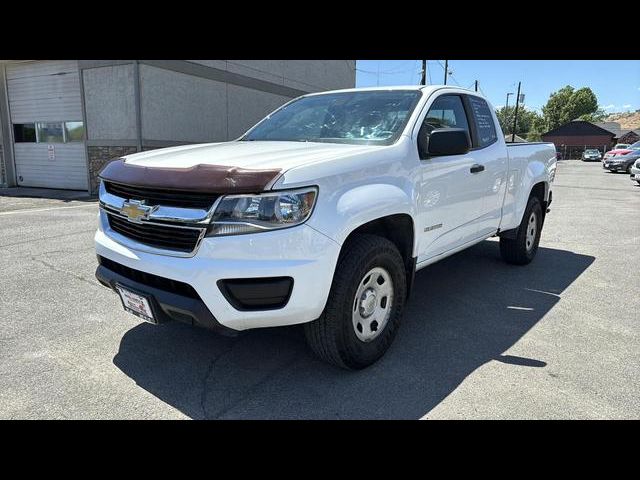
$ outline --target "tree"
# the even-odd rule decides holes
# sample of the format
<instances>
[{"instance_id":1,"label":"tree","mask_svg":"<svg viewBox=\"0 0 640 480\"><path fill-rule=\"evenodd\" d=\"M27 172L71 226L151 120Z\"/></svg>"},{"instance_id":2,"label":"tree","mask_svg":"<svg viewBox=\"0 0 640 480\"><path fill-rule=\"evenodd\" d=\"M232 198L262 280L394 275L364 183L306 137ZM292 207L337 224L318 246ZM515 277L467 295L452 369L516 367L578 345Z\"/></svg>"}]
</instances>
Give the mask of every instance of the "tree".
<instances>
[{"instance_id":1,"label":"tree","mask_svg":"<svg viewBox=\"0 0 640 480\"><path fill-rule=\"evenodd\" d=\"M543 116L546 128L549 130L553 129L570 121L571 120L569 112L566 107L569 103L574 92L573 86L566 86L556 92L552 93L545 106L542 107Z\"/></svg>"},{"instance_id":2,"label":"tree","mask_svg":"<svg viewBox=\"0 0 640 480\"><path fill-rule=\"evenodd\" d=\"M569 103L566 107L568 118L569 116L569 121L578 119L582 116L587 116L595 114L598 109L598 105L597 98L591 89L587 87L583 87L573 92L570 98Z\"/></svg>"},{"instance_id":3,"label":"tree","mask_svg":"<svg viewBox=\"0 0 640 480\"><path fill-rule=\"evenodd\" d=\"M535 118L532 122L531 128L528 133L526 137L527 141L542 141L542 134L547 131L545 122L543 117L537 114Z\"/></svg>"},{"instance_id":4,"label":"tree","mask_svg":"<svg viewBox=\"0 0 640 480\"><path fill-rule=\"evenodd\" d=\"M598 104L597 97L590 88L584 87L577 90L568 85L553 93L552 93L545 106L542 107L542 111L544 123L543 131L551 130L574 120L599 121L604 118L604 112L598 108Z\"/></svg>"},{"instance_id":5,"label":"tree","mask_svg":"<svg viewBox=\"0 0 640 480\"><path fill-rule=\"evenodd\" d=\"M607 113L602 109L597 109L595 113L588 114L584 114L577 118L580 120L591 122L601 122L605 120L607 116Z\"/></svg>"},{"instance_id":6,"label":"tree","mask_svg":"<svg viewBox=\"0 0 640 480\"><path fill-rule=\"evenodd\" d=\"M518 110L518 119L516 133L518 135L529 140L529 133L535 122L539 122L540 116L535 111L530 110L523 106L520 106ZM513 123L515 112L515 106L501 107L496 112L500 125L505 135L509 135L513 133Z\"/></svg>"}]
</instances>

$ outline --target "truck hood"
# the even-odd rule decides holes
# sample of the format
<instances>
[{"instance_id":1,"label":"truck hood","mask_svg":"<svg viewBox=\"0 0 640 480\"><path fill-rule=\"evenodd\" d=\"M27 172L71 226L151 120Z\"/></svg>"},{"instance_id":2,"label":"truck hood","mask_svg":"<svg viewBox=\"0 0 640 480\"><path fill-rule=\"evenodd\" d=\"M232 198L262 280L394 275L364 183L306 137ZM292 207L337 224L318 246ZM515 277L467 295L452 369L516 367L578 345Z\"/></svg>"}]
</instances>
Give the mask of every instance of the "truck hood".
<instances>
[{"instance_id":1,"label":"truck hood","mask_svg":"<svg viewBox=\"0 0 640 480\"><path fill-rule=\"evenodd\" d=\"M166 148L129 155L125 157L125 164L151 168L178 169L186 169L201 165L212 165L224 167L236 167L244 169L278 169L283 172L289 169L303 165L307 163L333 159L342 156L360 153L379 148L375 146L326 143L271 141L234 141L221 143L200 144Z\"/></svg>"},{"instance_id":2,"label":"truck hood","mask_svg":"<svg viewBox=\"0 0 640 480\"><path fill-rule=\"evenodd\" d=\"M221 194L234 193L251 193L268 189L285 171L305 164L346 157L379 148L375 146L366 146L301 142L243 142L235 141L223 143L185 146L168 148L130 155L109 163L98 175L102 180L113 183L139 187Z\"/></svg>"}]
</instances>

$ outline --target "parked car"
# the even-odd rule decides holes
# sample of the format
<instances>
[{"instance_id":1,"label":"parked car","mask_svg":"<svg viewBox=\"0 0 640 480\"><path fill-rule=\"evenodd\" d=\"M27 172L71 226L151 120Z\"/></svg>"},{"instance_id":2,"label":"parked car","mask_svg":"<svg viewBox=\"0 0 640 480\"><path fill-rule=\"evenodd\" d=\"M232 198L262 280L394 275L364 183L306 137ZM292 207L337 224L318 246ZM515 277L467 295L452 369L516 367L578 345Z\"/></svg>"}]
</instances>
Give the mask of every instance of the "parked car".
<instances>
[{"instance_id":1,"label":"parked car","mask_svg":"<svg viewBox=\"0 0 640 480\"><path fill-rule=\"evenodd\" d=\"M583 152L582 157L582 161L600 161L602 157L601 152L597 149L588 149Z\"/></svg>"},{"instance_id":2,"label":"parked car","mask_svg":"<svg viewBox=\"0 0 640 480\"><path fill-rule=\"evenodd\" d=\"M547 143L506 144L492 105L475 92L445 85L348 90L309 94L286 103L235 141L166 148L129 155L109 163L101 173L99 226L95 236L99 282L119 293L124 309L152 323L177 320L231 334L253 328L303 324L309 347L323 360L341 367L359 370L383 356L397 332L416 271L493 236L500 236L500 253L506 262L523 266L534 259L551 199L556 168L555 147Z\"/></svg>"},{"instance_id":3,"label":"parked car","mask_svg":"<svg viewBox=\"0 0 640 480\"><path fill-rule=\"evenodd\" d=\"M632 181L636 181L640 186L640 159L639 159L631 166L630 173L630 178Z\"/></svg>"},{"instance_id":4,"label":"parked car","mask_svg":"<svg viewBox=\"0 0 640 480\"><path fill-rule=\"evenodd\" d=\"M626 144L618 144L611 150L605 153L604 158L603 156L603 161L616 156L625 155L634 151L640 148L640 141L630 145Z\"/></svg>"},{"instance_id":5,"label":"parked car","mask_svg":"<svg viewBox=\"0 0 640 480\"><path fill-rule=\"evenodd\" d=\"M625 172L630 173L630 170L635 161L640 157L640 142L638 142L629 147L629 153L608 158L603 160L603 168L615 172Z\"/></svg>"}]
</instances>

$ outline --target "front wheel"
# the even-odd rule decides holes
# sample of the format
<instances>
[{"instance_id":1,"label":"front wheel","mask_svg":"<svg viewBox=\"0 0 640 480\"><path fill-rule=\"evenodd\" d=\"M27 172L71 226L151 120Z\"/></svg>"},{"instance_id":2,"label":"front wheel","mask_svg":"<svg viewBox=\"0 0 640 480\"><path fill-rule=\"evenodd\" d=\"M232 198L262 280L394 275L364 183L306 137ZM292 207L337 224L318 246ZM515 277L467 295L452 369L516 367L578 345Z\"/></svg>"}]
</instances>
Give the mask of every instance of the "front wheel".
<instances>
[{"instance_id":1,"label":"front wheel","mask_svg":"<svg viewBox=\"0 0 640 480\"><path fill-rule=\"evenodd\" d=\"M500 250L502 258L508 263L520 265L524 265L530 263L534 258L538 248L543 222L543 215L541 203L538 198L532 196L529 200L515 238L500 237Z\"/></svg>"},{"instance_id":2,"label":"front wheel","mask_svg":"<svg viewBox=\"0 0 640 480\"><path fill-rule=\"evenodd\" d=\"M391 344L399 327L406 298L406 278L403 258L394 244L387 239L373 235L363 234L350 239L340 256L325 309L320 318L313 322L305 324L305 333L309 346L318 357L327 362L346 369L362 369L374 363L384 354Z\"/></svg>"}]
</instances>

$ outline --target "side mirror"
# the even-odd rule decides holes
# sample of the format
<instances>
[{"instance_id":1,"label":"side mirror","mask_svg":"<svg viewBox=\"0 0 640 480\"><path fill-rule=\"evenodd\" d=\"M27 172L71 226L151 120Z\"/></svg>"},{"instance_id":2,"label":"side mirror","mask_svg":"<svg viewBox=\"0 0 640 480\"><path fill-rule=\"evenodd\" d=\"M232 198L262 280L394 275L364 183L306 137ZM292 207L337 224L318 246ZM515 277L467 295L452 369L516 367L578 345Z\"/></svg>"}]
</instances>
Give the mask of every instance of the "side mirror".
<instances>
[{"instance_id":1,"label":"side mirror","mask_svg":"<svg viewBox=\"0 0 640 480\"><path fill-rule=\"evenodd\" d=\"M427 156L436 156L459 155L466 154L471 148L471 143L469 135L465 129L457 128L444 128L442 129L434 129L428 137L424 136L420 136L418 140L420 152L425 152Z\"/></svg>"}]
</instances>

